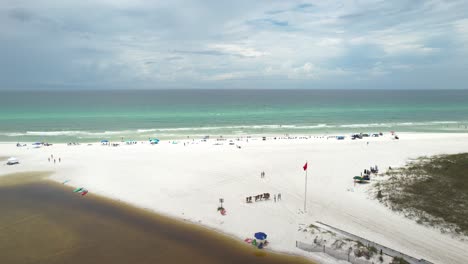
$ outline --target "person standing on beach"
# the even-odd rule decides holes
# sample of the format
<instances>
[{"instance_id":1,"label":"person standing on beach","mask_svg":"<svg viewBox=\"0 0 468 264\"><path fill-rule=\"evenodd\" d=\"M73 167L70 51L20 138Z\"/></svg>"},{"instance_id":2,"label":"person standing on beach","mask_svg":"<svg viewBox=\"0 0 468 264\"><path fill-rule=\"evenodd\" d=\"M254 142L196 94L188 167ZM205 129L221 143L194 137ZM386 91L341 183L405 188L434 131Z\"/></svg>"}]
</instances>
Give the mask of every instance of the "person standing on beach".
<instances>
[{"instance_id":1,"label":"person standing on beach","mask_svg":"<svg viewBox=\"0 0 468 264\"><path fill-rule=\"evenodd\" d=\"M59 164L61 162L61 158L59 156Z\"/></svg>"},{"instance_id":2,"label":"person standing on beach","mask_svg":"<svg viewBox=\"0 0 468 264\"><path fill-rule=\"evenodd\" d=\"M277 198L275 193L274 195L274 202L276 203Z\"/></svg>"},{"instance_id":3,"label":"person standing on beach","mask_svg":"<svg viewBox=\"0 0 468 264\"><path fill-rule=\"evenodd\" d=\"M54 159L54 165L56 163L56 159Z\"/></svg>"},{"instance_id":4,"label":"person standing on beach","mask_svg":"<svg viewBox=\"0 0 468 264\"><path fill-rule=\"evenodd\" d=\"M281 199L281 193L279 193L278 196L278 201L282 200Z\"/></svg>"},{"instance_id":5,"label":"person standing on beach","mask_svg":"<svg viewBox=\"0 0 468 264\"><path fill-rule=\"evenodd\" d=\"M50 158L48 158L48 162L50 162Z\"/></svg>"}]
</instances>

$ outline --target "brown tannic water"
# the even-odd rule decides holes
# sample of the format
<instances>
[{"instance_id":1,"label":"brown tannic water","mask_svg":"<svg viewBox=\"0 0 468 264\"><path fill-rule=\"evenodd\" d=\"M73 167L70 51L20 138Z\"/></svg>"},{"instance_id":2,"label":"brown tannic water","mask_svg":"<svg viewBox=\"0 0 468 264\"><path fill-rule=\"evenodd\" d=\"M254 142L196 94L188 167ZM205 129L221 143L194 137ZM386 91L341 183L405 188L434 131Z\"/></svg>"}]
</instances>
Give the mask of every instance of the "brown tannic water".
<instances>
[{"instance_id":1,"label":"brown tannic water","mask_svg":"<svg viewBox=\"0 0 468 264\"><path fill-rule=\"evenodd\" d=\"M5 264L31 263L64 264L70 263L89 264L124 263L133 264L156 263L182 263L186 264L199 263L207 264L216 263L256 264L265 263L312 263L298 257L282 256L254 248L200 227L191 225L160 216L113 201L91 195L84 197L61 185L41 181L13 185L0 185L0 263Z\"/></svg>"}]
</instances>

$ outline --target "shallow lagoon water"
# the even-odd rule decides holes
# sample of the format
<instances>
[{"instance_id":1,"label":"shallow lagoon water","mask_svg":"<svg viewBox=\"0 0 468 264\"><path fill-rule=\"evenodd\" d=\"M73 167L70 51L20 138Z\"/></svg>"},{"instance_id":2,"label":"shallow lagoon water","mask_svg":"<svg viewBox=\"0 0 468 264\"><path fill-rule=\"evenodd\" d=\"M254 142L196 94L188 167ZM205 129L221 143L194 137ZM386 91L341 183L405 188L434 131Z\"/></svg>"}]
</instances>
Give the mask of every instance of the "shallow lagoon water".
<instances>
[{"instance_id":1,"label":"shallow lagoon water","mask_svg":"<svg viewBox=\"0 0 468 264\"><path fill-rule=\"evenodd\" d=\"M0 185L0 263L16 264L21 263L101 263L176 263L240 263L244 264L255 263L312 263L302 258L276 254L263 250L259 250L227 237L201 227L161 216L114 201L90 194L86 197L73 193L71 188L46 181L29 181L28 183Z\"/></svg>"}]
</instances>

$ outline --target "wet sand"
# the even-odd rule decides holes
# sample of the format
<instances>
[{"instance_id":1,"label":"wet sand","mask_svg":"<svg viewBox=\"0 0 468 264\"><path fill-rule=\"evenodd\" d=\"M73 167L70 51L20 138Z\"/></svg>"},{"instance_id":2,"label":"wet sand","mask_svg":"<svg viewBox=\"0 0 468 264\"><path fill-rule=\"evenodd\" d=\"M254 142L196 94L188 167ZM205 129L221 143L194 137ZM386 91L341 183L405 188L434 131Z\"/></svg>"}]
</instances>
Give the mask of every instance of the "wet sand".
<instances>
[{"instance_id":1,"label":"wet sand","mask_svg":"<svg viewBox=\"0 0 468 264\"><path fill-rule=\"evenodd\" d=\"M44 174L35 174L35 181L29 181L24 174L20 184L11 184L11 177L0 178L0 263L16 264L23 263L81 263L111 263L115 264L124 263L202 263L206 264L217 263L240 263L244 264L277 263L312 263L302 258L275 254L252 247L204 228L161 216L114 201L91 194L85 197L72 193L71 189L62 185L45 181L38 181Z\"/></svg>"}]
</instances>

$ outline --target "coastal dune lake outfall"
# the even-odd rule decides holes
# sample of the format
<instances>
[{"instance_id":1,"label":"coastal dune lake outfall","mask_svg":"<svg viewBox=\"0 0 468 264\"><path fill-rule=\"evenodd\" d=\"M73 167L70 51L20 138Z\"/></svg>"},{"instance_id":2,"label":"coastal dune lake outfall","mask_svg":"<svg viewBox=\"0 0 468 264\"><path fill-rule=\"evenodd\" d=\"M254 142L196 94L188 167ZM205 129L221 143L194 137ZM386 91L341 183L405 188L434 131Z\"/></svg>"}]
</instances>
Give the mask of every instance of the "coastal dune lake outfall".
<instances>
[{"instance_id":1,"label":"coastal dune lake outfall","mask_svg":"<svg viewBox=\"0 0 468 264\"><path fill-rule=\"evenodd\" d=\"M202 228L164 217L111 200L92 195L84 197L73 194L71 188L39 179L45 176L45 173L16 173L0 178L0 263L10 264L43 263L111 263L115 264L124 263L214 263L312 263L301 258L292 256L283 256L266 251L261 251L244 245L231 239Z\"/></svg>"}]
</instances>

